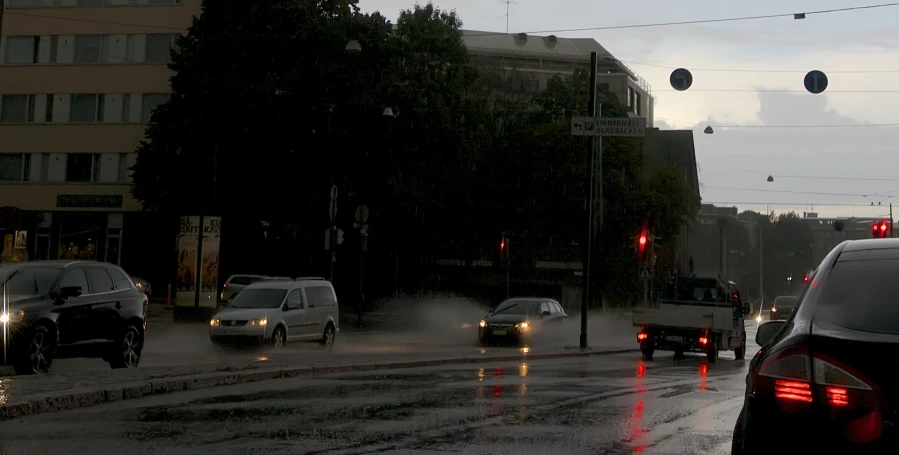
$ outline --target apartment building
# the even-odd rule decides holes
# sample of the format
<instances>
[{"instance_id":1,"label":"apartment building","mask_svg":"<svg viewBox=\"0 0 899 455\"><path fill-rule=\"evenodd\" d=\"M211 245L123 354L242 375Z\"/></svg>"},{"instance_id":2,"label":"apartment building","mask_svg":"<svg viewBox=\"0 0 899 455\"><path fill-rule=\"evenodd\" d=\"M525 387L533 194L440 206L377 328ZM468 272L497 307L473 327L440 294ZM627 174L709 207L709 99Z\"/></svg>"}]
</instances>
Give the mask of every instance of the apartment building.
<instances>
[{"instance_id":1,"label":"apartment building","mask_svg":"<svg viewBox=\"0 0 899 455\"><path fill-rule=\"evenodd\" d=\"M166 100L170 91L168 61L177 36L184 34L201 7L201 0L3 0L5 8L0 39L0 239L4 239L0 261L30 259L92 259L121 264L123 253L143 225L140 203L131 196L131 168L151 112Z\"/></svg>"},{"instance_id":2,"label":"apartment building","mask_svg":"<svg viewBox=\"0 0 899 455\"><path fill-rule=\"evenodd\" d=\"M601 102L603 98L613 99L619 103L628 107L630 116L647 118L647 127L653 127L653 99L650 85L592 38L561 38L554 35L534 36L522 33L514 34L466 30L462 36L473 63L480 66L515 70L526 76L527 86L522 88L526 91L537 92L546 88L547 83L552 77L571 75L578 69L589 70L591 52L598 53L597 92Z\"/></svg>"}]
</instances>

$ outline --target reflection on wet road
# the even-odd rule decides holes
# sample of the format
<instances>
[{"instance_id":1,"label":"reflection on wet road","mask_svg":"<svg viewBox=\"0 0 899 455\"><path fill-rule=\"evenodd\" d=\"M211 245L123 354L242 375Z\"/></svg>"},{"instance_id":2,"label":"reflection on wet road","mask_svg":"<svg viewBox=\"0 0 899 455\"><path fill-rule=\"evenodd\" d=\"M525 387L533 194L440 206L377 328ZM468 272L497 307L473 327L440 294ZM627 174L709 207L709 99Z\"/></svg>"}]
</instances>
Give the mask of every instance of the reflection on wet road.
<instances>
[{"instance_id":1,"label":"reflection on wet road","mask_svg":"<svg viewBox=\"0 0 899 455\"><path fill-rule=\"evenodd\" d=\"M452 366L348 374L319 379L299 378L194 391L116 403L74 411L29 417L16 421L0 422L0 453L11 455L30 453L59 453L58 441L66 441L66 454L111 453L122 455L151 453L231 455L256 453L273 454L323 453L334 454L400 453L541 454L729 454L731 431L741 405L747 362L733 360L733 353L723 353L718 364L706 365L704 355L691 355L677 363L667 353L656 353L656 362L641 362L637 353L577 359Z\"/></svg>"}]
</instances>

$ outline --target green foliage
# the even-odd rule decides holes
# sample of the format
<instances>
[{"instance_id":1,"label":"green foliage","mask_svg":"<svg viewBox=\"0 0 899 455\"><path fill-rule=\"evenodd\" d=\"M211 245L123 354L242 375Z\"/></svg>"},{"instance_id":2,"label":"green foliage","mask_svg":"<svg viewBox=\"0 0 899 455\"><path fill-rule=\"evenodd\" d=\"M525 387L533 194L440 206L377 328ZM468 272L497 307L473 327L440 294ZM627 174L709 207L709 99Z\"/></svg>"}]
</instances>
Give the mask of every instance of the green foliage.
<instances>
[{"instance_id":1,"label":"green foliage","mask_svg":"<svg viewBox=\"0 0 899 455\"><path fill-rule=\"evenodd\" d=\"M517 72L471 66L460 32L461 22L455 13L426 4L402 11L394 25L379 14L361 14L354 2L322 2L310 0L265 0L252 2L204 1L203 11L173 54L172 99L156 110L134 167L135 195L148 210L177 214L205 212L256 220L279 220L304 226L300 238L316 239L327 223L328 188L337 184L341 195L340 225L352 225L352 208L360 203L371 207L372 259L397 251L436 257L474 258L480 249L493 251L502 231L518 242L539 248L583 243L587 222L585 212L586 139L570 135L570 116L586 114L588 74L579 71L571 78L552 78L543 92L534 93L528 80ZM637 287L631 239L645 216L662 239L675 239L687 215L682 178L663 166L645 166L640 139L610 138L604 142L604 229L600 236L602 281L611 297L628 297ZM603 99L603 116L626 116L624 109L615 100ZM358 41L363 51L354 53L345 50L348 40ZM388 106L395 116L382 115Z\"/></svg>"}]
</instances>

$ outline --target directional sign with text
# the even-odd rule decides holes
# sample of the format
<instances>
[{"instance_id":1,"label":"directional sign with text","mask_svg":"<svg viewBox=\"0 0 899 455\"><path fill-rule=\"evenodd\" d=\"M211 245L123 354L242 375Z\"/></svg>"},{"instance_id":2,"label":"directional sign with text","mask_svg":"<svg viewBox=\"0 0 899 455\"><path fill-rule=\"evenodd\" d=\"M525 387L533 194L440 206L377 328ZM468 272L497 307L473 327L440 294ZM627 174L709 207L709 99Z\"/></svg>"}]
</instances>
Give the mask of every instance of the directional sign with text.
<instances>
[{"instance_id":1,"label":"directional sign with text","mask_svg":"<svg viewBox=\"0 0 899 455\"><path fill-rule=\"evenodd\" d=\"M571 134L577 136L631 137L643 137L645 133L646 118L601 118L579 117L572 117L571 130Z\"/></svg>"}]
</instances>

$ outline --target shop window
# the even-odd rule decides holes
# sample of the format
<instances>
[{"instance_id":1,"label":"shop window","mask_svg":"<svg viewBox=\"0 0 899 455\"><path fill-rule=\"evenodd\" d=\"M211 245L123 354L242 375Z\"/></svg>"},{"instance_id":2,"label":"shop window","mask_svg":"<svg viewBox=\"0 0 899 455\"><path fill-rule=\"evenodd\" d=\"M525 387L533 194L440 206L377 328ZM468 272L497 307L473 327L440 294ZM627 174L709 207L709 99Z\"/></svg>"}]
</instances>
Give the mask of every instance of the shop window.
<instances>
[{"instance_id":1,"label":"shop window","mask_svg":"<svg viewBox=\"0 0 899 455\"><path fill-rule=\"evenodd\" d=\"M99 215L88 213L65 213L62 218L60 229L59 259L86 260L95 260L97 255L97 241L101 234Z\"/></svg>"}]
</instances>

